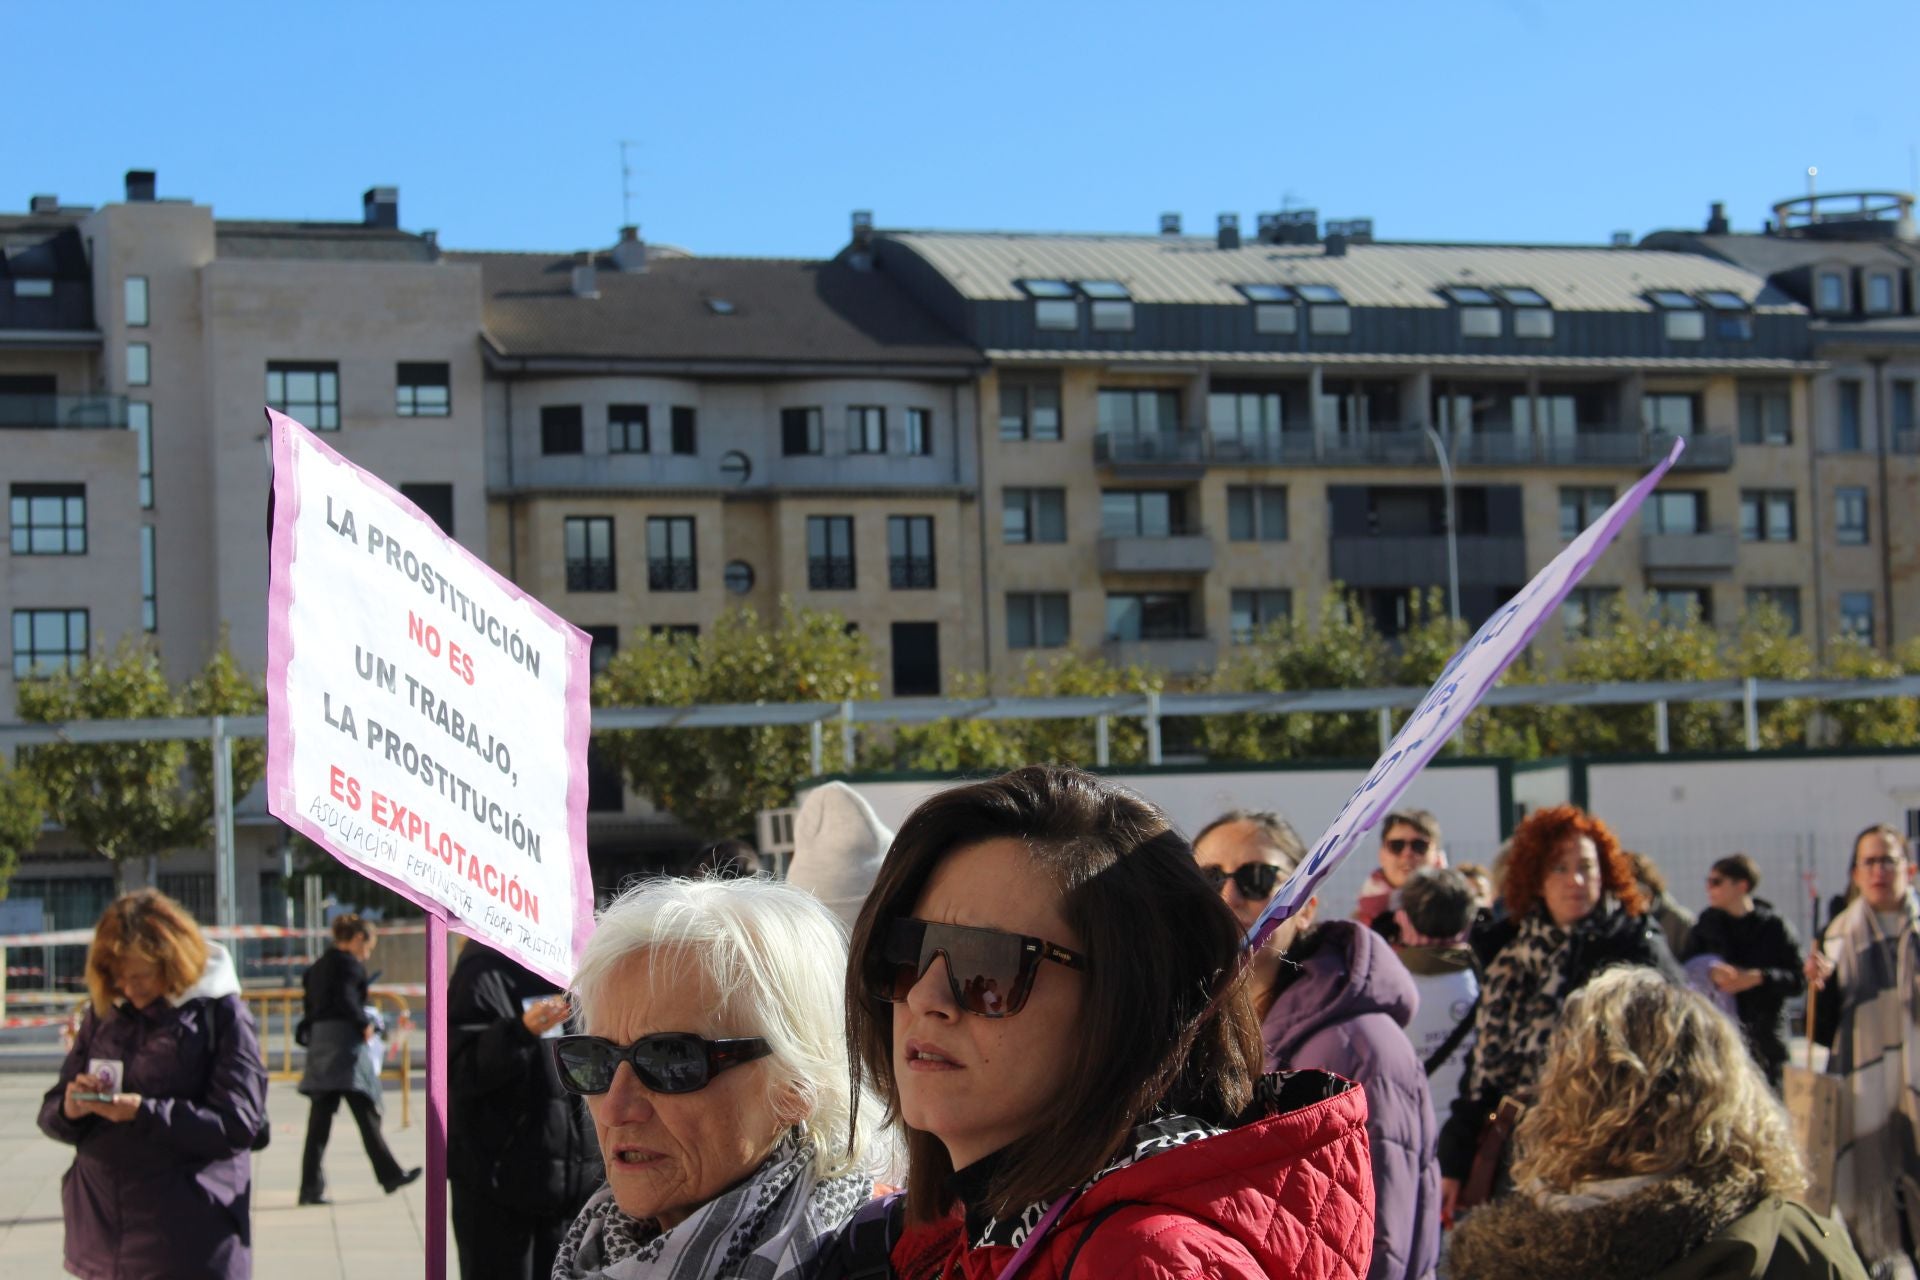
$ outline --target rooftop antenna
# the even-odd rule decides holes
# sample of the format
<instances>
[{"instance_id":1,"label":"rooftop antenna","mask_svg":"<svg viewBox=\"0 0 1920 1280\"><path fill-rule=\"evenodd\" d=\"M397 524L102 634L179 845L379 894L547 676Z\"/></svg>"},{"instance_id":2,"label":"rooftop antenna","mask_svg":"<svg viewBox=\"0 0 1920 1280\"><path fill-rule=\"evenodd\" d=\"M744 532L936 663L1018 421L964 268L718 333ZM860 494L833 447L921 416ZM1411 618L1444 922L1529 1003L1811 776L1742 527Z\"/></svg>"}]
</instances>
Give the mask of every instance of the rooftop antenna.
<instances>
[{"instance_id":1,"label":"rooftop antenna","mask_svg":"<svg viewBox=\"0 0 1920 1280\"><path fill-rule=\"evenodd\" d=\"M1809 166L1806 171L1807 176L1808 194L1810 202L1816 197L1816 181L1818 174L1817 166Z\"/></svg>"},{"instance_id":2,"label":"rooftop antenna","mask_svg":"<svg viewBox=\"0 0 1920 1280\"><path fill-rule=\"evenodd\" d=\"M633 225L631 210L632 193L631 180L633 172L628 155L629 149L638 144L628 140L621 140L619 144L621 163L623 212L621 226Z\"/></svg>"}]
</instances>

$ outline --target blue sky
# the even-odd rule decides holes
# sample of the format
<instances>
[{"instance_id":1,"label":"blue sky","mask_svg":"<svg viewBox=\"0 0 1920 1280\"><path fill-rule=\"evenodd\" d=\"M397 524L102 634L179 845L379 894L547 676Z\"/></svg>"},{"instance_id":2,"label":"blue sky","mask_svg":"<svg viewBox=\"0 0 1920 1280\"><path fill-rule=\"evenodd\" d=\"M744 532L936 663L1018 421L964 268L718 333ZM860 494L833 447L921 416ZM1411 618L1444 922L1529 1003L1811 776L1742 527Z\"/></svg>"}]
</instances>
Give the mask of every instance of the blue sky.
<instances>
[{"instance_id":1,"label":"blue sky","mask_svg":"<svg viewBox=\"0 0 1920 1280\"><path fill-rule=\"evenodd\" d=\"M845 243L850 210L871 207L880 226L1152 231L1162 210L1183 211L1189 230L1211 230L1216 212L1316 206L1324 217L1373 216L1381 238L1586 242L1704 221L1710 200L1725 200L1737 226L1756 230L1772 201L1804 192L1810 163L1826 190L1911 186L1919 127L1920 3L1910 0L1577 3L1572 0L1316 0L1315 4L969 3L449 4L258 5L176 5L10 6L9 123L0 146L0 209L20 210L37 191L82 204L118 199L124 169L157 168L162 196L190 196L228 217L356 218L367 185L399 184L404 226L437 229L448 247L568 250L611 243L621 218L620 139L633 139L634 215L648 237L716 255L828 255Z\"/></svg>"}]
</instances>

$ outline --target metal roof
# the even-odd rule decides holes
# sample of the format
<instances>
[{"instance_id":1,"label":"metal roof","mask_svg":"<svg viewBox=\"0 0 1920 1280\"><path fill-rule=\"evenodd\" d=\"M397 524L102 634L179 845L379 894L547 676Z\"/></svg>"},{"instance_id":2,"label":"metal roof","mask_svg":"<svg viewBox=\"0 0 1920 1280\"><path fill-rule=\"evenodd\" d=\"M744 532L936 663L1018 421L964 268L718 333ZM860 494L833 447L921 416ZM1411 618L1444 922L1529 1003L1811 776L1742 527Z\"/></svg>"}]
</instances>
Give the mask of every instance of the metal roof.
<instances>
[{"instance_id":1,"label":"metal roof","mask_svg":"<svg viewBox=\"0 0 1920 1280\"><path fill-rule=\"evenodd\" d=\"M1022 279L1119 280L1139 303L1247 304L1237 285L1249 283L1331 284L1356 307L1437 308L1452 305L1438 291L1447 285L1522 286L1537 290L1558 310L1644 313L1653 310L1643 295L1652 289L1729 290L1770 313L1805 314L1801 307L1762 278L1729 264L1696 254L1632 248L1536 247L1370 243L1351 245L1339 256L1318 245L1292 246L1245 242L1239 249L1219 249L1212 238L1162 236L888 231L882 237L919 255L969 301L1018 301L1027 297L1015 282Z\"/></svg>"}]
</instances>

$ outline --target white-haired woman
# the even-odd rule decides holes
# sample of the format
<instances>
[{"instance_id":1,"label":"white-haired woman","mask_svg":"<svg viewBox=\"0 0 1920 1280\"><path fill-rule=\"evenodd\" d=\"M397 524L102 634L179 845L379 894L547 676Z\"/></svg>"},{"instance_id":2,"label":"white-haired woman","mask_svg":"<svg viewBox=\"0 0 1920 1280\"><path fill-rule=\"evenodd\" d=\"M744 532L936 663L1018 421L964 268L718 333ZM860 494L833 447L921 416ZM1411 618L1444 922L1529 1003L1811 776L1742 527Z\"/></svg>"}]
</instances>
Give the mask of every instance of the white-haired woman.
<instances>
[{"instance_id":1,"label":"white-haired woman","mask_svg":"<svg viewBox=\"0 0 1920 1280\"><path fill-rule=\"evenodd\" d=\"M1448 1273L1477 1280L1581 1280L1632 1276L1663 1280L1865 1280L1866 1272L1842 1229L1796 1201L1807 1181L1783 1111L1745 1048L1738 1027L1699 996L1645 967L1622 966L1603 972L1569 998L1531 1107L1515 1132L1514 1195L1467 1214L1447 1244Z\"/></svg>"},{"instance_id":2,"label":"white-haired woman","mask_svg":"<svg viewBox=\"0 0 1920 1280\"><path fill-rule=\"evenodd\" d=\"M778 1280L809 1275L833 1234L872 1193L881 1153L867 1120L882 1110L871 1102L855 1111L848 1076L843 987L847 950L843 928L821 903L802 891L761 879L662 879L629 890L604 910L575 975L571 996L586 1034L564 1036L553 1045L562 1084L587 1099L607 1171L608 1183L592 1196L569 1230L556 1260L554 1278L721 1280L732 1277Z\"/></svg>"}]
</instances>

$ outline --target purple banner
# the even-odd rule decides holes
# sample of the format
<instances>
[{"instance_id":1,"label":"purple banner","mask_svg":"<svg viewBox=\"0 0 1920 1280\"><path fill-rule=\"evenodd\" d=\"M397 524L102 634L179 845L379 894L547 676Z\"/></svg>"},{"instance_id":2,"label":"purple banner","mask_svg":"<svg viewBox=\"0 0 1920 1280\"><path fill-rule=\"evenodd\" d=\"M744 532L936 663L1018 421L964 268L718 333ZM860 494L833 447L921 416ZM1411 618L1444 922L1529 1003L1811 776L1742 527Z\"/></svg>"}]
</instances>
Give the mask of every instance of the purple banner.
<instances>
[{"instance_id":1,"label":"purple banner","mask_svg":"<svg viewBox=\"0 0 1920 1280\"><path fill-rule=\"evenodd\" d=\"M1298 911L1366 833L1377 825L1416 775L1433 758L1618 535L1682 453L1685 442L1677 439L1667 458L1628 491L1490 619L1454 657L1363 782L1342 807L1305 862L1281 888L1249 933L1249 948L1257 948L1278 925Z\"/></svg>"}]
</instances>

